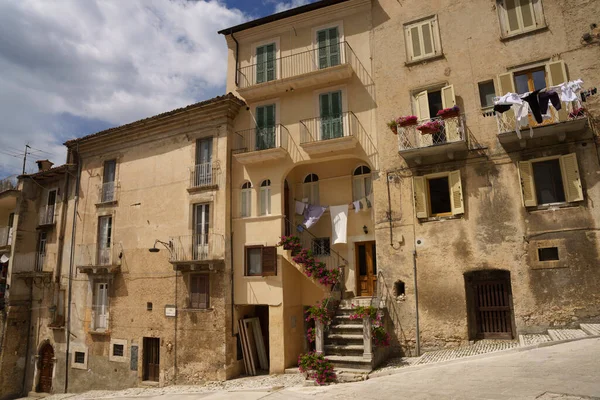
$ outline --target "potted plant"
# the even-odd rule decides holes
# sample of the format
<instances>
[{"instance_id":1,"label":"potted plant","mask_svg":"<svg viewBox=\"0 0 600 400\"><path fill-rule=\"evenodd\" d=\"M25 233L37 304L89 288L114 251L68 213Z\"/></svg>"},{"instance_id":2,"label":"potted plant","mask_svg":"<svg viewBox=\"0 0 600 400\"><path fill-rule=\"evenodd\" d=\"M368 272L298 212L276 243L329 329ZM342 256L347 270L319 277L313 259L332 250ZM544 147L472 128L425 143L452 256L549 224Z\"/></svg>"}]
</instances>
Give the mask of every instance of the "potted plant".
<instances>
[{"instance_id":1,"label":"potted plant","mask_svg":"<svg viewBox=\"0 0 600 400\"><path fill-rule=\"evenodd\" d=\"M398 126L403 127L414 125L416 125L418 120L417 116L411 115L407 116L397 118L396 122Z\"/></svg>"},{"instance_id":2,"label":"potted plant","mask_svg":"<svg viewBox=\"0 0 600 400\"><path fill-rule=\"evenodd\" d=\"M444 119L458 117L460 113L460 109L460 108L456 105L450 108L446 108L439 111L438 111L436 115Z\"/></svg>"},{"instance_id":3,"label":"potted plant","mask_svg":"<svg viewBox=\"0 0 600 400\"><path fill-rule=\"evenodd\" d=\"M397 134L397 124L396 120L392 120L388 122L387 121L387 125L394 134Z\"/></svg>"},{"instance_id":4,"label":"potted plant","mask_svg":"<svg viewBox=\"0 0 600 400\"><path fill-rule=\"evenodd\" d=\"M424 123L418 126L417 127L416 129L420 131L422 135L429 134L434 134L439 132L443 129L445 124L443 120L439 120L435 119L437 120L431 120Z\"/></svg>"}]
</instances>

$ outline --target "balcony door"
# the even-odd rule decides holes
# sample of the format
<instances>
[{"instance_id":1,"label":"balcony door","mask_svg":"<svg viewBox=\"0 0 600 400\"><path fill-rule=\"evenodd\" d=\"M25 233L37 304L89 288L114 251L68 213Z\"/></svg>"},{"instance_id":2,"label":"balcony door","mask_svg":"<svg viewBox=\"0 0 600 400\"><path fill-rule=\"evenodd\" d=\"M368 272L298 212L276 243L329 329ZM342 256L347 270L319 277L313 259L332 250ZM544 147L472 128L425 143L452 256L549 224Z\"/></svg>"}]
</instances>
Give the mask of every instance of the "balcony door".
<instances>
[{"instance_id":1,"label":"balcony door","mask_svg":"<svg viewBox=\"0 0 600 400\"><path fill-rule=\"evenodd\" d=\"M270 105L261 106L256 108L256 150L263 150L273 148L275 147L275 130L276 108L275 103Z\"/></svg>"},{"instance_id":2,"label":"balcony door","mask_svg":"<svg viewBox=\"0 0 600 400\"><path fill-rule=\"evenodd\" d=\"M270 43L256 48L256 82L257 84L271 81L276 79L276 43Z\"/></svg>"},{"instance_id":3,"label":"balcony door","mask_svg":"<svg viewBox=\"0 0 600 400\"><path fill-rule=\"evenodd\" d=\"M94 303L94 307L95 318L94 320L95 324L94 328L101 331L107 329L108 325L108 282L98 282L95 284Z\"/></svg>"},{"instance_id":4,"label":"balcony door","mask_svg":"<svg viewBox=\"0 0 600 400\"><path fill-rule=\"evenodd\" d=\"M318 31L317 34L318 51L319 69L327 68L339 65L341 61L340 52L339 32L337 27L333 27Z\"/></svg>"},{"instance_id":5,"label":"balcony door","mask_svg":"<svg viewBox=\"0 0 600 400\"><path fill-rule=\"evenodd\" d=\"M52 224L54 221L54 215L57 192L56 190L49 190L48 193L46 204L42 211L42 217L41 225L48 224Z\"/></svg>"},{"instance_id":6,"label":"balcony door","mask_svg":"<svg viewBox=\"0 0 600 400\"><path fill-rule=\"evenodd\" d=\"M206 203L201 204L196 204L194 207L194 232L192 241L193 245L192 251L194 260L203 260L208 258L209 242L209 230L210 222L209 217L210 205Z\"/></svg>"},{"instance_id":7,"label":"balcony door","mask_svg":"<svg viewBox=\"0 0 600 400\"><path fill-rule=\"evenodd\" d=\"M212 141L212 137L197 140L196 145L196 161L194 177L194 181L195 187L205 186L209 186L213 184L212 179L213 176L212 171L212 150L213 146Z\"/></svg>"},{"instance_id":8,"label":"balcony door","mask_svg":"<svg viewBox=\"0 0 600 400\"><path fill-rule=\"evenodd\" d=\"M97 257L96 261L97 265L109 265L111 260L110 253L111 248L112 232L112 216L103 216L99 217L98 232L97 253Z\"/></svg>"},{"instance_id":9,"label":"balcony door","mask_svg":"<svg viewBox=\"0 0 600 400\"><path fill-rule=\"evenodd\" d=\"M343 128L342 101L342 92L340 91L324 93L319 95L320 117L321 121L320 128L321 140L327 140L344 136Z\"/></svg>"},{"instance_id":10,"label":"balcony door","mask_svg":"<svg viewBox=\"0 0 600 400\"><path fill-rule=\"evenodd\" d=\"M104 162L103 178L103 182L101 194L101 202L109 202L114 201L115 197L115 190L116 168L116 160L112 159Z\"/></svg>"},{"instance_id":11,"label":"balcony door","mask_svg":"<svg viewBox=\"0 0 600 400\"><path fill-rule=\"evenodd\" d=\"M38 243L36 256L36 263L35 270L40 273L43 269L43 266L46 253L47 235L46 231L40 231L38 238Z\"/></svg>"},{"instance_id":12,"label":"balcony door","mask_svg":"<svg viewBox=\"0 0 600 400\"><path fill-rule=\"evenodd\" d=\"M10 213L9 215L8 224L8 232L6 244L9 245L13 244L12 243L13 229L14 219L15 214L14 213ZM3 245L3 243L0 243L0 245Z\"/></svg>"}]
</instances>

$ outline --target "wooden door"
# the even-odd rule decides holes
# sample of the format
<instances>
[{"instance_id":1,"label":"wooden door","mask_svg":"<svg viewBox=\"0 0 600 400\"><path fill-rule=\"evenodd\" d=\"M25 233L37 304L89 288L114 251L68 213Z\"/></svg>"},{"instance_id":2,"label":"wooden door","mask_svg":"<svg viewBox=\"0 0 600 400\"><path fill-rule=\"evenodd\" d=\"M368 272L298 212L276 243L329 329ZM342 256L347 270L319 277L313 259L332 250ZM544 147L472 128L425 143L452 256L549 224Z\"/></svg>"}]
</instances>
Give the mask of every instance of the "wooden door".
<instances>
[{"instance_id":1,"label":"wooden door","mask_svg":"<svg viewBox=\"0 0 600 400\"><path fill-rule=\"evenodd\" d=\"M473 282L473 298L475 311L476 337L480 339L513 339L512 314L510 295L510 281L505 279L494 280L478 281Z\"/></svg>"},{"instance_id":2,"label":"wooden door","mask_svg":"<svg viewBox=\"0 0 600 400\"><path fill-rule=\"evenodd\" d=\"M159 381L159 374L160 370L159 366L160 362L160 338L154 338L144 337L143 342L143 380L148 381Z\"/></svg>"},{"instance_id":3,"label":"wooden door","mask_svg":"<svg viewBox=\"0 0 600 400\"><path fill-rule=\"evenodd\" d=\"M374 241L355 243L355 253L357 282L357 296L372 296L376 294L377 288L377 275L376 252L376 246Z\"/></svg>"},{"instance_id":4,"label":"wooden door","mask_svg":"<svg viewBox=\"0 0 600 400\"><path fill-rule=\"evenodd\" d=\"M42 348L39 355L40 359L40 374L38 387L36 392L47 393L51 393L52 389L52 381L54 361L54 352L52 346L47 342Z\"/></svg>"}]
</instances>

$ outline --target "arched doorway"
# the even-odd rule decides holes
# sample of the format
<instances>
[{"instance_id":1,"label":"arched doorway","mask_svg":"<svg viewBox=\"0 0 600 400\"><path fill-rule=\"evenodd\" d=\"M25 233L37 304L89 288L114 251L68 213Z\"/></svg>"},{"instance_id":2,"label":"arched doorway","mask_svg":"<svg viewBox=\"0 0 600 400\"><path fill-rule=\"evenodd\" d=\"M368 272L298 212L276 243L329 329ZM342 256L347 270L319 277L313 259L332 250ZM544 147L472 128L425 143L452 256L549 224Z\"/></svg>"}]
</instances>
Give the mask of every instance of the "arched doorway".
<instances>
[{"instance_id":1,"label":"arched doorway","mask_svg":"<svg viewBox=\"0 0 600 400\"><path fill-rule=\"evenodd\" d=\"M464 275L465 280L469 333L469 339L513 339L515 335L515 329L513 319L512 290L511 289L510 272L501 270L483 270L469 272Z\"/></svg>"},{"instance_id":2,"label":"arched doorway","mask_svg":"<svg viewBox=\"0 0 600 400\"><path fill-rule=\"evenodd\" d=\"M46 393L51 393L52 387L52 383L54 360L54 353L53 348L49 343L45 343L40 350L39 355L39 381L37 389L37 392Z\"/></svg>"}]
</instances>

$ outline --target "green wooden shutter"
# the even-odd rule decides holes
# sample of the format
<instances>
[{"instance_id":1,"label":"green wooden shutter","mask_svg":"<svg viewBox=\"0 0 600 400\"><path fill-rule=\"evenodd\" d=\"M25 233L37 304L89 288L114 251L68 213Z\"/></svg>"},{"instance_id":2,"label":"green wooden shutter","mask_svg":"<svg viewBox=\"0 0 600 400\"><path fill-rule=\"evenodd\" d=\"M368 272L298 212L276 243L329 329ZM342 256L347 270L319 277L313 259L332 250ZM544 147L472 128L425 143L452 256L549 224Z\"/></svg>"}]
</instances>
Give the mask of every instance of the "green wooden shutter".
<instances>
[{"instance_id":1,"label":"green wooden shutter","mask_svg":"<svg viewBox=\"0 0 600 400\"><path fill-rule=\"evenodd\" d=\"M330 106L330 93L325 93L320 95L320 106L321 128L321 140L331 139L331 124L330 117L331 113Z\"/></svg>"},{"instance_id":2,"label":"green wooden shutter","mask_svg":"<svg viewBox=\"0 0 600 400\"><path fill-rule=\"evenodd\" d=\"M319 65L319 69L328 68L328 53L327 48L328 42L328 38L327 30L322 30L317 33L318 51Z\"/></svg>"},{"instance_id":3,"label":"green wooden shutter","mask_svg":"<svg viewBox=\"0 0 600 400\"><path fill-rule=\"evenodd\" d=\"M277 275L277 248L273 246L268 247L262 247L262 276L272 276Z\"/></svg>"},{"instance_id":4,"label":"green wooden shutter","mask_svg":"<svg viewBox=\"0 0 600 400\"><path fill-rule=\"evenodd\" d=\"M275 112L276 114L275 104L265 106L266 111L265 114L265 123L266 125L263 131L264 135L265 135L264 140L266 148L275 148Z\"/></svg>"},{"instance_id":5,"label":"green wooden shutter","mask_svg":"<svg viewBox=\"0 0 600 400\"><path fill-rule=\"evenodd\" d=\"M263 130L266 124L265 108L266 107L262 106L256 108L256 131L255 150L263 150L263 140L262 142L263 134Z\"/></svg>"},{"instance_id":6,"label":"green wooden shutter","mask_svg":"<svg viewBox=\"0 0 600 400\"><path fill-rule=\"evenodd\" d=\"M342 104L341 91L340 91L330 93L331 108L331 116L332 120L331 125L331 131L332 137L343 137L342 110Z\"/></svg>"},{"instance_id":7,"label":"green wooden shutter","mask_svg":"<svg viewBox=\"0 0 600 400\"><path fill-rule=\"evenodd\" d=\"M276 53L275 44L273 43L266 46L266 80L271 81L276 79Z\"/></svg>"},{"instance_id":8,"label":"green wooden shutter","mask_svg":"<svg viewBox=\"0 0 600 400\"><path fill-rule=\"evenodd\" d=\"M265 82L265 78L266 78L265 74L266 46L256 47L256 83L261 83Z\"/></svg>"},{"instance_id":9,"label":"green wooden shutter","mask_svg":"<svg viewBox=\"0 0 600 400\"><path fill-rule=\"evenodd\" d=\"M329 54L329 67L336 66L340 64L340 50L338 30L337 27L328 30L329 40L328 46Z\"/></svg>"}]
</instances>

